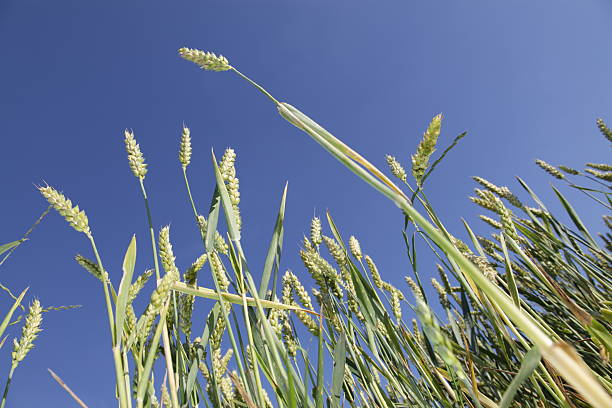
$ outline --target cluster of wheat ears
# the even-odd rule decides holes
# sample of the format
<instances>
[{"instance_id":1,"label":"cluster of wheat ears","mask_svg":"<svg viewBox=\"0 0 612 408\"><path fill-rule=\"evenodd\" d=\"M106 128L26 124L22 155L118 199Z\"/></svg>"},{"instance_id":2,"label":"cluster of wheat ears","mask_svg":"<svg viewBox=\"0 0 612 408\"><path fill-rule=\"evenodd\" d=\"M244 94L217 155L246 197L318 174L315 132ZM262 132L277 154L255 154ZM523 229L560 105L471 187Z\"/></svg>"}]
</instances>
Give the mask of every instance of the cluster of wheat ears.
<instances>
[{"instance_id":1,"label":"cluster of wheat ears","mask_svg":"<svg viewBox=\"0 0 612 408\"><path fill-rule=\"evenodd\" d=\"M240 194L233 149L227 149L220 160L211 154L216 187L208 211L203 213L191 194L188 172L192 157L190 130L183 127L178 156L195 225L201 234L202 255L183 273L176 267L168 225L156 232L145 188L147 164L133 133L125 131L125 143L130 169L138 181L146 208L153 268L135 276L136 240L134 236L125 254L121 281L112 283L117 274L105 269L85 212L52 186L38 188L50 205L78 232L84 233L92 246L93 260L78 254L75 261L100 281L105 300L116 379L116 395L119 407L362 407L612 407L612 382L609 358L612 347L611 234L592 235L561 191L552 187L572 223L565 226L522 179L517 180L535 206L527 206L508 188L475 176L478 186L472 201L493 215L480 217L496 231L488 238L477 234L465 223L471 246L452 235L437 216L423 189L428 176L465 134L461 134L433 161L442 123L441 114L431 120L411 160L412 179L395 156L386 156L391 174L401 182L401 188L374 165L293 106L279 101L235 68L222 56L183 47L178 53L208 71L233 71L271 99L282 117L314 139L335 158L399 207L411 276L405 276L409 292L391 285L353 235L346 241L328 213L325 217L327 228L317 216L312 220L309 237L304 237L300 257L315 286L309 291L293 272L280 273L286 188L282 197L263 271L251 271L241 244ZM538 160L537 164L554 177L591 198L594 205L610 210L611 165L588 163L583 171ZM14 370L30 350L40 330L43 309L37 299L30 304L20 340L15 340L11 368L2 402L4 406ZM423 239L437 258L439 279L430 279L439 299L427 298L420 264L417 268L415 241ZM203 332L195 337L192 328L196 298L205 298L208 314ZM132 304L153 276L156 284L146 308L138 313ZM16 300L0 327L0 338L25 297L25 290ZM198 287L198 274L211 273L213 288ZM608 142L612 142L612 131L599 119L597 125ZM66 384L54 376L79 405L87 406ZM23 240L1 246L6 258ZM403 310L414 310L418 319L403 320ZM218 231L219 214L224 214L227 231ZM612 230L612 217L604 215L605 224ZM302 347L314 339L315 351Z\"/></svg>"}]
</instances>

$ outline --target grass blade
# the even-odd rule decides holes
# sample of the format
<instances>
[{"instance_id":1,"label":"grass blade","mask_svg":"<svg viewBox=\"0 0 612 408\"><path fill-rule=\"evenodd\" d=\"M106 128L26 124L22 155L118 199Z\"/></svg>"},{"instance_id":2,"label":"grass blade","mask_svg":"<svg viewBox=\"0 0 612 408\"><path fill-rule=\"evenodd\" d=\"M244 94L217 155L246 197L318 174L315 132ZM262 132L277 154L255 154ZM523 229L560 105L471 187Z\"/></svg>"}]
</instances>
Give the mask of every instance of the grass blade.
<instances>
[{"instance_id":1,"label":"grass blade","mask_svg":"<svg viewBox=\"0 0 612 408\"><path fill-rule=\"evenodd\" d=\"M275 278L279 268L283 237L283 226L284 220L286 199L288 184L286 184L283 193L280 206L276 221L275 227L265 262L259 289L259 297L262 298L266 296L273 267L275 269ZM273 285L277 280L273 279Z\"/></svg>"},{"instance_id":2,"label":"grass blade","mask_svg":"<svg viewBox=\"0 0 612 408\"><path fill-rule=\"evenodd\" d=\"M532 347L526 354L521 364L520 370L504 393L502 398L498 405L501 408L509 408L519 388L524 381L530 377L539 364L541 359L541 353L537 347Z\"/></svg>"},{"instance_id":3,"label":"grass blade","mask_svg":"<svg viewBox=\"0 0 612 408\"><path fill-rule=\"evenodd\" d=\"M123 274L118 291L117 298L115 324L116 335L115 342L115 346L119 346L122 336L126 311L128 300L128 296L136 261L136 238L134 234L131 240L125 255L123 263Z\"/></svg>"},{"instance_id":4,"label":"grass blade","mask_svg":"<svg viewBox=\"0 0 612 408\"><path fill-rule=\"evenodd\" d=\"M11 320L12 316L14 312L21 303L23 299L29 288L25 288L17 298L12 306L7 313L5 317L0 325L0 336L1 338L5 331Z\"/></svg>"},{"instance_id":5,"label":"grass blade","mask_svg":"<svg viewBox=\"0 0 612 408\"><path fill-rule=\"evenodd\" d=\"M1 245L0 246L0 255L9 250L21 244L22 240L17 240L19 241L15 241Z\"/></svg>"},{"instance_id":6,"label":"grass blade","mask_svg":"<svg viewBox=\"0 0 612 408\"><path fill-rule=\"evenodd\" d=\"M506 273L506 278L509 290L512 298L516 307L520 309L520 300L518 291L514 277L508 252L505 240L505 234L501 233L500 236L501 240L500 241L504 256L504 260Z\"/></svg>"},{"instance_id":7,"label":"grass blade","mask_svg":"<svg viewBox=\"0 0 612 408\"><path fill-rule=\"evenodd\" d=\"M316 387L314 391L315 403L315 408L323 408L324 377L324 361L323 332L322 318L319 324L318 349L317 376L317 380Z\"/></svg>"},{"instance_id":8,"label":"grass blade","mask_svg":"<svg viewBox=\"0 0 612 408\"><path fill-rule=\"evenodd\" d=\"M556 194L564 208L570 217L572 221L581 233L589 240L592 245L597 246L595 241L578 215L567 199L563 196L561 192L553 186L552 189Z\"/></svg>"},{"instance_id":9,"label":"grass blade","mask_svg":"<svg viewBox=\"0 0 612 408\"><path fill-rule=\"evenodd\" d=\"M343 334L335 346L333 355L334 365L332 378L331 397L332 398L331 407L340 407L340 400L346 366L346 336Z\"/></svg>"}]
</instances>

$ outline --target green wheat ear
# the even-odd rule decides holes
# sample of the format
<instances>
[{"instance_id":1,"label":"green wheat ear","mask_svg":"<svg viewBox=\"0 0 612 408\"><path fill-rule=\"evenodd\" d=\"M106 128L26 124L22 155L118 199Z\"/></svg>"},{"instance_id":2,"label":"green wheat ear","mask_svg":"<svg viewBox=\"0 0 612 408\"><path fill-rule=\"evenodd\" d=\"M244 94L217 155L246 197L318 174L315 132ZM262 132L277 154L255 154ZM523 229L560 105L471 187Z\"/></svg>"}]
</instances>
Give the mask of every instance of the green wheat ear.
<instances>
[{"instance_id":1,"label":"green wheat ear","mask_svg":"<svg viewBox=\"0 0 612 408\"><path fill-rule=\"evenodd\" d=\"M596 121L597 126L602 134L608 141L612 142L612 131L600 117Z\"/></svg>"},{"instance_id":2,"label":"green wheat ear","mask_svg":"<svg viewBox=\"0 0 612 408\"><path fill-rule=\"evenodd\" d=\"M198 65L203 69L213 71L226 71L232 68L231 66L226 58L221 55L217 55L211 52L205 52L201 50L183 47L178 50L181 57Z\"/></svg>"},{"instance_id":3,"label":"green wheat ear","mask_svg":"<svg viewBox=\"0 0 612 408\"><path fill-rule=\"evenodd\" d=\"M437 114L431 121L426 131L423 136L423 138L417 147L417 150L415 154L411 156L412 160L412 173L418 185L421 186L422 180L425 172L429 165L429 159L435 150L438 138L440 134L441 126L442 114Z\"/></svg>"}]
</instances>

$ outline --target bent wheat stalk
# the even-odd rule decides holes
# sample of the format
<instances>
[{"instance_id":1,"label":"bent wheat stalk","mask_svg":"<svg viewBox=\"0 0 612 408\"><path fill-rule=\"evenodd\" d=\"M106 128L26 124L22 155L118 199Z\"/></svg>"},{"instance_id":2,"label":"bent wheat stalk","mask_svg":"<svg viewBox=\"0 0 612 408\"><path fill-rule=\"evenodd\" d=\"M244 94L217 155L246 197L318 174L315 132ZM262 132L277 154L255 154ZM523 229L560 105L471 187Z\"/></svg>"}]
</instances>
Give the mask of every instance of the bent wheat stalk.
<instances>
[{"instance_id":1,"label":"bent wheat stalk","mask_svg":"<svg viewBox=\"0 0 612 408\"><path fill-rule=\"evenodd\" d=\"M296 108L284 102L280 102L259 85L231 66L226 58L213 54L181 47L179 51L181 56L207 70L222 71L232 70L254 86L271 100L276 106L280 115L289 122L306 133L349 169L393 202L429 235L434 242L457 264L464 275L475 283L479 289L501 308L540 350L543 356L561 375L570 384L589 402L596 407L612 406L612 398L599 383L589 368L571 347L565 343L555 341L545 333L535 320L516 306L511 298L489 280L479 269L458 250L444 233L433 225L414 208L406 195L378 169L356 152Z\"/></svg>"},{"instance_id":2,"label":"bent wheat stalk","mask_svg":"<svg viewBox=\"0 0 612 408\"><path fill-rule=\"evenodd\" d=\"M245 300L248 306L257 306L257 302L255 298L249 297L244 297L241 295L225 292L217 293L217 290L201 287L195 287L185 284L187 283L176 281L171 288L174 291L181 292L190 295L214 300L218 300L220 295L224 300L234 304L242 305ZM319 314L311 310L301 308L294 305L260 299L259 301L262 307L271 309L295 311L305 312L316 316L320 316Z\"/></svg>"}]
</instances>

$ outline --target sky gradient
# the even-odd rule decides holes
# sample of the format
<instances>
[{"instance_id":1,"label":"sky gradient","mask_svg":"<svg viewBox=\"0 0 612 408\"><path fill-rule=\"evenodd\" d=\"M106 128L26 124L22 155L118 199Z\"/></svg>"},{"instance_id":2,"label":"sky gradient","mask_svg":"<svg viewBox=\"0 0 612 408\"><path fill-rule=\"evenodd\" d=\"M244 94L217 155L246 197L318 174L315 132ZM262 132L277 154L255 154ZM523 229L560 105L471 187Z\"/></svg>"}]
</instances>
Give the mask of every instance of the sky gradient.
<instances>
[{"instance_id":1,"label":"sky gradient","mask_svg":"<svg viewBox=\"0 0 612 408\"><path fill-rule=\"evenodd\" d=\"M279 99L293 104L386 171L385 154L393 154L406 166L431 117L443 112L441 149L463 130L469 133L429 179L426 189L433 205L454 235L465 236L460 219L464 218L485 235L489 230L476 219L480 211L466 199L475 186L469 177L479 175L519 192L514 176L525 178L544 198L550 198L550 178L532 163L535 158L579 168L586 162L606 162L610 151L594 125L598 116L612 123L612 4L608 1L461 1L267 1L86 2L65 1L4 0L0 2L0 173L4 175L0 206L0 243L17 240L47 206L34 186L48 182L85 209L107 269L118 286L122 258L132 234L138 235L137 272L151 266L146 221L137 181L129 170L123 144L123 129L133 129L150 169L146 179L156 228L170 223L177 263L182 270L201 253L201 242L193 224L177 156L182 123L191 127L194 155L189 171L196 201L203 210L208 207L214 181L211 169L210 148L220 157L227 146L235 148L242 195L243 245L253 271L261 270L284 184L289 182L282 268L305 274L297 252L313 214L323 217L328 209L344 236L356 235L364 251L374 257L384 277L404 289L409 266L401 235L403 219L395 206L345 169L308 137L286 123L268 100L234 74L205 72L178 57L177 48L185 46L223 53L233 65L258 82ZM45 368L53 368L91 407L115 407L110 341L100 285L72 260L76 252L92 258L86 237L71 229L53 212L1 268L0 282L16 292L30 285L29 301L36 295L44 306L78 304L81 309L44 314L43 330L32 352L16 371L8 402L8 407L71 406L67 395L51 379ZM0 370L9 371L10 338L0 352ZM596 232L601 231L600 208L584 217ZM593 208L582 197L568 193L578 208ZM434 263L423 261L421 273L433 277ZM1 295L0 310L7 310L11 298ZM203 275L199 282L210 286L210 278Z\"/></svg>"}]
</instances>

